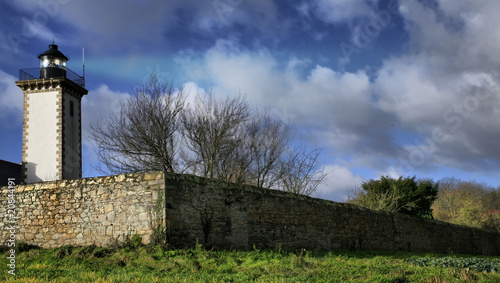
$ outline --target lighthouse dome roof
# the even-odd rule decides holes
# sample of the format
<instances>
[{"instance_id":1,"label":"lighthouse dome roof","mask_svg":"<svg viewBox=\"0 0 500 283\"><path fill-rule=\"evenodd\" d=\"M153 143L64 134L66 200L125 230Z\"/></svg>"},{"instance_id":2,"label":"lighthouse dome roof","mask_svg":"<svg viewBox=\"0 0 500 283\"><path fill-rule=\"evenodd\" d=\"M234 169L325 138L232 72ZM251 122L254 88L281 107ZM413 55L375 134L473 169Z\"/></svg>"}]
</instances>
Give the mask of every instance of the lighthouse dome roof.
<instances>
[{"instance_id":1,"label":"lighthouse dome roof","mask_svg":"<svg viewBox=\"0 0 500 283\"><path fill-rule=\"evenodd\" d=\"M58 49L58 45L54 44L50 44L49 47L49 49L44 52L39 54L37 59L41 59L42 56L49 55L53 56L58 57L64 58L66 61L70 59L60 51Z\"/></svg>"}]
</instances>

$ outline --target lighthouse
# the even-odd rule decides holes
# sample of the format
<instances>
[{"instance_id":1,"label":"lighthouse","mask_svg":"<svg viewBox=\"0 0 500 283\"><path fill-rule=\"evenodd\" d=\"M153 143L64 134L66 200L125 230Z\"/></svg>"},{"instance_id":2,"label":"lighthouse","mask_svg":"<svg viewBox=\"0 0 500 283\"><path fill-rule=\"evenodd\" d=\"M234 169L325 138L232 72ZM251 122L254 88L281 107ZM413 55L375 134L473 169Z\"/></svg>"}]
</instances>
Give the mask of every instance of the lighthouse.
<instances>
[{"instance_id":1,"label":"lighthouse","mask_svg":"<svg viewBox=\"0 0 500 283\"><path fill-rule=\"evenodd\" d=\"M85 88L85 78L67 68L68 57L59 50L57 44L49 44L49 49L37 55L40 62L40 68L20 69L19 74L19 80L15 84L22 89L24 96L23 119L22 176L25 183L49 181L82 178L81 103L82 97L89 92Z\"/></svg>"}]
</instances>

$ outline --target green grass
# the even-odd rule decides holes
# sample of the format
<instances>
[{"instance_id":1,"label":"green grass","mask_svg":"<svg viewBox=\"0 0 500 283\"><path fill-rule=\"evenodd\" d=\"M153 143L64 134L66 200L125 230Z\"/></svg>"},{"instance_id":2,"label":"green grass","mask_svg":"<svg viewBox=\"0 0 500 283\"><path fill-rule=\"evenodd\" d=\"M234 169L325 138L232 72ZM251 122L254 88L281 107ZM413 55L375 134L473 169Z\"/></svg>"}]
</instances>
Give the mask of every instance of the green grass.
<instances>
[{"instance_id":1,"label":"green grass","mask_svg":"<svg viewBox=\"0 0 500 283\"><path fill-rule=\"evenodd\" d=\"M0 282L227 282L343 282L347 281L370 282L500 282L500 274L496 271L500 266L500 259L496 257L473 257L469 256L395 252L355 252L345 251L315 252L303 250L293 251L285 251L279 248L275 250L231 251L205 251L200 248L180 250L174 250L158 246L132 246L115 250L96 247L65 247L50 250L34 249L22 245L20 252L16 253L16 276L8 274L7 259L8 251L2 250Z\"/></svg>"}]
</instances>

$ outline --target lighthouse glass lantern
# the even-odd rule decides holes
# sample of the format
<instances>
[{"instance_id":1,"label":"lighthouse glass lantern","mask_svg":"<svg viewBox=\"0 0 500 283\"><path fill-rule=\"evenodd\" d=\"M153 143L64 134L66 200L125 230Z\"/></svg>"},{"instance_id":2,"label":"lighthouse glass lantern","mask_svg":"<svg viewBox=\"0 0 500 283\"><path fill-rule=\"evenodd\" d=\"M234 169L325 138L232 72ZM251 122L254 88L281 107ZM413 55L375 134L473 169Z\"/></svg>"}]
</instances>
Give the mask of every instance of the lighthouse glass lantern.
<instances>
[{"instance_id":1,"label":"lighthouse glass lantern","mask_svg":"<svg viewBox=\"0 0 500 283\"><path fill-rule=\"evenodd\" d=\"M37 56L40 60L40 79L61 78L66 78L66 63L69 59L68 57L58 50L58 45L50 44L49 49L42 53Z\"/></svg>"}]
</instances>

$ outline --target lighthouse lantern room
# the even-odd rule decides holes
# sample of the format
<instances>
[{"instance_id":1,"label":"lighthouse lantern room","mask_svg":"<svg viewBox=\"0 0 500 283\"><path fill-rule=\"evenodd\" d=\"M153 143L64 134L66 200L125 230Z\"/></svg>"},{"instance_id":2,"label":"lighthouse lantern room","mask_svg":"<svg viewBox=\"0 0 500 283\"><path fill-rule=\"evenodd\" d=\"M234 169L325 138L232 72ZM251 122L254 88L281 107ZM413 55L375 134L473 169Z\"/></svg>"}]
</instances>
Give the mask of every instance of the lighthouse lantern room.
<instances>
[{"instance_id":1,"label":"lighthouse lantern room","mask_svg":"<svg viewBox=\"0 0 500 283\"><path fill-rule=\"evenodd\" d=\"M40 60L40 78L62 77L66 77L66 64L69 59L68 57L58 50L58 46L54 44L50 44L48 50L44 52L39 54L38 57Z\"/></svg>"}]
</instances>

